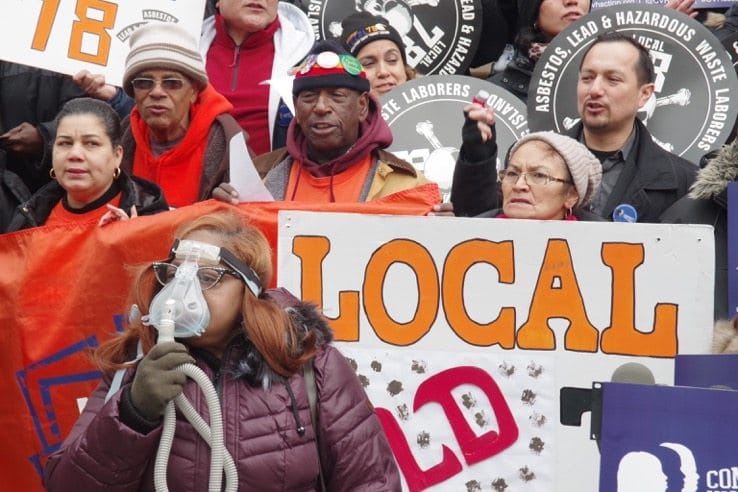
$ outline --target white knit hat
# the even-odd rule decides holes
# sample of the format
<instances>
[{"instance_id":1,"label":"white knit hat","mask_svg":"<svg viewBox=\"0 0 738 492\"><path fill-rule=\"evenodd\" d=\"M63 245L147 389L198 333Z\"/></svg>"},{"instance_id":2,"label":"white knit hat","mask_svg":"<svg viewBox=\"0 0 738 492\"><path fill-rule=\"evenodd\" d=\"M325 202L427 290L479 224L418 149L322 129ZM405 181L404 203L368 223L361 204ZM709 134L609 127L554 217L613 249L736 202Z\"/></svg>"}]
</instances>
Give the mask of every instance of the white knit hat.
<instances>
[{"instance_id":1,"label":"white knit hat","mask_svg":"<svg viewBox=\"0 0 738 492\"><path fill-rule=\"evenodd\" d=\"M208 78L205 70L205 66L196 41L190 34L181 27L173 23L163 22L153 22L133 32L130 39L130 50L126 58L123 82L123 89L129 96L133 96L132 79L144 70L153 69L166 69L175 70L184 74L201 90L208 85Z\"/></svg>"},{"instance_id":2,"label":"white knit hat","mask_svg":"<svg viewBox=\"0 0 738 492\"><path fill-rule=\"evenodd\" d=\"M571 176L579 197L574 209L588 204L599 187L602 175L602 167L600 161L591 153L587 147L576 140L567 136L550 131L541 131L527 134L518 140L510 149L508 156L512 155L522 144L534 140L542 141L549 145L563 158Z\"/></svg>"}]
</instances>

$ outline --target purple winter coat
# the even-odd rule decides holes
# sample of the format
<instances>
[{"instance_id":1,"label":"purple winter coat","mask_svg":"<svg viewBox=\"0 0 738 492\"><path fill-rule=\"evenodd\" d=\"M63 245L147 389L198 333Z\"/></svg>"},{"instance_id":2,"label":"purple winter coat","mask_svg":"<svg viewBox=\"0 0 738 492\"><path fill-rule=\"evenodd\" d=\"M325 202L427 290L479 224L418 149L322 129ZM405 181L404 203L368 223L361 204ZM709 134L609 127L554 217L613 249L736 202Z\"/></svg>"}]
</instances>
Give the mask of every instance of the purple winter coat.
<instances>
[{"instance_id":1,"label":"purple winter coat","mask_svg":"<svg viewBox=\"0 0 738 492\"><path fill-rule=\"evenodd\" d=\"M317 481L319 462L304 379L300 373L281 383L268 369L250 343L240 337L228 345L218 375L206 356L193 351L199 367L217 381L223 411L225 443L238 468L239 491L319 491ZM313 362L318 394L318 414L321 457L326 485L329 491L395 491L401 489L399 473L390 448L379 422L351 366L339 351L326 343L320 347ZM45 469L45 482L48 492L67 492L101 491L110 492L153 491L153 467L161 433L161 424L145 435L133 429L121 420L121 408L125 403L132 379L130 370L125 382L108 402L104 402L111 380L107 376L90 397L82 414L60 449L50 457ZM186 419L177 412L176 431L167 472L169 490L178 492L207 491L211 450ZM207 415L206 403L198 386L190 380L183 392L201 415ZM265 391L257 381L265 377L272 381L271 388ZM326 326L317 326L321 339L330 338ZM295 415L288 385L291 390L298 409ZM306 428L301 437L297 430L301 425Z\"/></svg>"}]
</instances>

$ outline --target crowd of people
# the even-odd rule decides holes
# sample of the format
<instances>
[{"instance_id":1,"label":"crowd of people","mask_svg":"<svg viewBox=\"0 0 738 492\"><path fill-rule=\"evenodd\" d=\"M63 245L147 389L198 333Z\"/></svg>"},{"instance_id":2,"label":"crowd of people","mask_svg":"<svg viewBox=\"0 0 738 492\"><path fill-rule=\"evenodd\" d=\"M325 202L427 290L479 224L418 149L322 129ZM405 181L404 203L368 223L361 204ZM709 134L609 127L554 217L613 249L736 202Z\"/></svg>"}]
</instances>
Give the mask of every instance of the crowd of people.
<instances>
[{"instance_id":1,"label":"crowd of people","mask_svg":"<svg viewBox=\"0 0 738 492\"><path fill-rule=\"evenodd\" d=\"M369 202L390 197L426 204L429 214L515 219L613 221L625 212L633 222L712 224L716 231L715 319L727 315L727 186L738 177L738 143L727 144L700 163L690 162L659 147L636 115L654 93L655 71L648 50L631 37L614 31L601 34L587 47L579 67L576 97L580 121L564 135L548 131L529 133L510 147L499 172L494 110L477 103L466 105L450 203L442 203L438 190L417 168L386 150L394 142L391 130L381 115L379 97L419 75L408 62L402 37L386 18L360 11L343 19L341 38L315 41L311 24L298 2L222 0L208 5L199 41L175 24L157 23L140 28L131 36L122 88L109 85L101 75L81 71L72 78L3 61L0 68L0 232L69 223L107 224L181 207L212 198L235 204L242 201L230 177L239 166L251 166L275 200L318 203ZM45 478L48 491L126 482L135 491L153 474L150 458L155 449L166 404L180 393L192 394L191 384L174 368L184 363L196 363L208 372L237 411L229 413L225 425L238 435L236 467L261 471L243 475L242 487L271 483L279 490L316 488L323 478L337 489L399 490L399 474L377 420L352 370L330 345L330 330L317 308L266 288L271 278L271 253L265 239L236 214L222 213L200 218L177 231L171 257L141 271L130 296L145 315L131 321L124 334L98 348L95 359L106 374L65 444L48 461ZM536 62L553 38L590 10L590 0L519 0L514 7L504 2L483 2L486 23L506 27L475 59L493 61L509 41L515 54L488 79L525 101ZM192 256L178 254L178 244L219 251L215 258L196 258L192 279L202 290L200 300L211 314L203 337L156 345L157 329L145 320L157 297L185 270ZM204 455L188 436L175 439L177 490L200 490L204 487L184 471L198 467ZM323 414L304 432L312 418L304 364L314 367ZM695 17L692 0L671 0L665 5ZM734 30L732 7L715 30ZM292 77L291 98L279 90L278 80ZM126 374L116 388L111 376L121 369ZM116 447L104 444L116 435Z\"/></svg>"}]
</instances>

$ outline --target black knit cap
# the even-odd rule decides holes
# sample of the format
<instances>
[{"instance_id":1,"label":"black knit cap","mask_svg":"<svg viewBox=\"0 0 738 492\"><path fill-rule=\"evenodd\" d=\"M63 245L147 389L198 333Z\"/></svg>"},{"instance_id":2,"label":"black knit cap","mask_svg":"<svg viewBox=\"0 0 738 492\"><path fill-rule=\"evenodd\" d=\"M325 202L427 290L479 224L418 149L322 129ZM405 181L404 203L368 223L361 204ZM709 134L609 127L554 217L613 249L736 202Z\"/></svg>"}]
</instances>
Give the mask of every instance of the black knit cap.
<instances>
[{"instance_id":1,"label":"black knit cap","mask_svg":"<svg viewBox=\"0 0 738 492\"><path fill-rule=\"evenodd\" d=\"M302 91L308 89L335 87L343 87L366 93L370 90L370 85L365 72L359 61L345 49L339 41L331 39L316 42L303 63L297 70L293 83L292 92L295 97Z\"/></svg>"},{"instance_id":2,"label":"black knit cap","mask_svg":"<svg viewBox=\"0 0 738 492\"><path fill-rule=\"evenodd\" d=\"M404 43L400 34L384 17L373 15L367 12L362 11L351 15L343 19L341 40L352 55L357 56L359 51L367 44L373 41L381 39L387 39L395 43L399 49L404 63L407 63Z\"/></svg>"}]
</instances>

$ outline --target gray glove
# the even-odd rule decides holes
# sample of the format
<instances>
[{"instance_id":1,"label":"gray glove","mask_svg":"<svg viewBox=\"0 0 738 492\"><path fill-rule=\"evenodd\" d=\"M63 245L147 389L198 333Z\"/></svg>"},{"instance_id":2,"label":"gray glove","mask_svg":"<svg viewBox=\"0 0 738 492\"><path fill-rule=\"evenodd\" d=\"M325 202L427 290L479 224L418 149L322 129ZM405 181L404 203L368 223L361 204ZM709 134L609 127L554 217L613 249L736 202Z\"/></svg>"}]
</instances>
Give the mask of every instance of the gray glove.
<instances>
[{"instance_id":1,"label":"gray glove","mask_svg":"<svg viewBox=\"0 0 738 492\"><path fill-rule=\"evenodd\" d=\"M183 344L174 342L167 342L154 346L139 364L135 374L130 393L131 402L137 411L148 420L157 420L162 417L167 403L182 393L187 377L184 373L175 369L178 365L195 362Z\"/></svg>"}]
</instances>

